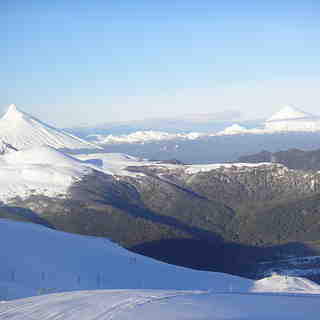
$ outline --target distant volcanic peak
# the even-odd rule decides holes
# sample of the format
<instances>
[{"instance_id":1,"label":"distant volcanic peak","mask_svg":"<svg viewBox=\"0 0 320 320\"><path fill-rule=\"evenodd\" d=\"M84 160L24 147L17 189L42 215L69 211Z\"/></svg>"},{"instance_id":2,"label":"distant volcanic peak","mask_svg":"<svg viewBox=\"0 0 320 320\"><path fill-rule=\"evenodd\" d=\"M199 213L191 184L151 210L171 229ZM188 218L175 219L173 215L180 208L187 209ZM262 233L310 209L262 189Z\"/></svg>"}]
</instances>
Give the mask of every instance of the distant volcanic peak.
<instances>
[{"instance_id":1,"label":"distant volcanic peak","mask_svg":"<svg viewBox=\"0 0 320 320\"><path fill-rule=\"evenodd\" d=\"M14 120L21 119L24 115L24 113L18 109L16 105L15 104L11 104L8 108L6 112L2 117L1 120Z\"/></svg>"},{"instance_id":2,"label":"distant volcanic peak","mask_svg":"<svg viewBox=\"0 0 320 320\"><path fill-rule=\"evenodd\" d=\"M237 124L234 124L226 128L221 132L225 133L229 133L230 131L230 133L235 132L241 132L246 130L246 128Z\"/></svg>"},{"instance_id":3,"label":"distant volcanic peak","mask_svg":"<svg viewBox=\"0 0 320 320\"><path fill-rule=\"evenodd\" d=\"M18 110L17 106L15 104L11 104L8 108L6 113L15 112L19 111Z\"/></svg>"},{"instance_id":4,"label":"distant volcanic peak","mask_svg":"<svg viewBox=\"0 0 320 320\"><path fill-rule=\"evenodd\" d=\"M265 121L269 122L273 121L292 120L298 120L302 119L306 120L311 119L309 120L319 118L316 116L298 109L292 106L285 106L279 111L274 114L268 119Z\"/></svg>"},{"instance_id":5,"label":"distant volcanic peak","mask_svg":"<svg viewBox=\"0 0 320 320\"><path fill-rule=\"evenodd\" d=\"M99 147L89 143L79 138L73 136L62 130L58 129L46 124L34 117L18 109L13 103L8 108L5 114L0 118L0 140L2 140L18 149L28 148L36 146L47 145L59 149L59 148L70 149L99 149Z\"/></svg>"}]
</instances>

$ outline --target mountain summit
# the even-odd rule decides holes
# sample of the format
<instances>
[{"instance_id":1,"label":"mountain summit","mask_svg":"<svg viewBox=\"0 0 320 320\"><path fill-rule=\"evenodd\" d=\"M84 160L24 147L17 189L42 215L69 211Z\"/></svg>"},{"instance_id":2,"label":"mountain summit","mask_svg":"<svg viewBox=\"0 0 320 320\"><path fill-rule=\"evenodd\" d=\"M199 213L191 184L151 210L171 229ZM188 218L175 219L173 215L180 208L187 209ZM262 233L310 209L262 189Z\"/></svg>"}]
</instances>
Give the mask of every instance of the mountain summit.
<instances>
[{"instance_id":1,"label":"mountain summit","mask_svg":"<svg viewBox=\"0 0 320 320\"><path fill-rule=\"evenodd\" d=\"M267 122L272 121L289 120L291 120L296 119L294 120L301 119L314 119L318 117L316 116L311 114L300 110L294 107L290 106L286 106L284 107L274 114L268 119L266 120Z\"/></svg>"},{"instance_id":2,"label":"mountain summit","mask_svg":"<svg viewBox=\"0 0 320 320\"><path fill-rule=\"evenodd\" d=\"M290 106L286 106L281 109L270 117L270 118L265 121L265 129L273 131L320 131L320 117L300 110L294 107Z\"/></svg>"},{"instance_id":3,"label":"mountain summit","mask_svg":"<svg viewBox=\"0 0 320 320\"><path fill-rule=\"evenodd\" d=\"M38 119L18 109L13 103L8 108L6 112L0 120L0 139L18 149L44 145L47 145L58 149L62 148L69 149L99 149L99 147L74 136L60 129L58 129L44 123Z\"/></svg>"}]
</instances>

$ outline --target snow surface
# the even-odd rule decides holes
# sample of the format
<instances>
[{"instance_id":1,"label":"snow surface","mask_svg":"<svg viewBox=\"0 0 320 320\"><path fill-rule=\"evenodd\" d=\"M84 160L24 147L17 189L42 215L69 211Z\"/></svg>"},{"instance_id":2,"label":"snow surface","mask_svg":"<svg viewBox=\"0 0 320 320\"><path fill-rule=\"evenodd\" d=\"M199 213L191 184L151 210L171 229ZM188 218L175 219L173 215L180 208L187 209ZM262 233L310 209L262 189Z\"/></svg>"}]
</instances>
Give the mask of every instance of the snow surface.
<instances>
[{"instance_id":1,"label":"snow surface","mask_svg":"<svg viewBox=\"0 0 320 320\"><path fill-rule=\"evenodd\" d=\"M24 198L34 194L38 194L45 195L50 197L63 196L67 195L69 187L75 182L80 180L83 176L92 172L92 170L89 166L77 159L71 157L50 147L45 146L41 146L19 151L13 151L0 156L0 201L7 202L11 199L17 196Z\"/></svg>"},{"instance_id":2,"label":"snow surface","mask_svg":"<svg viewBox=\"0 0 320 320\"><path fill-rule=\"evenodd\" d=\"M294 293L300 292L307 293L305 292L312 293L319 293L319 285L305 278L295 277L284 276L284 275L273 274L272 276L256 281L252 290L256 292L296 292Z\"/></svg>"},{"instance_id":3,"label":"snow surface","mask_svg":"<svg viewBox=\"0 0 320 320\"><path fill-rule=\"evenodd\" d=\"M158 320L169 319L190 320L239 319L254 320L301 319L310 320L317 319L320 308L319 299L320 287L307 279L275 277L254 281L221 273L198 271L166 264L128 251L106 239L65 233L34 224L18 222L0 219L0 240L3 245L0 254L0 301L0 319L19 320L29 319L54 320L60 319L69 320L101 320L106 319L129 320ZM29 296L34 297L15 300L10 300Z\"/></svg>"},{"instance_id":4,"label":"snow surface","mask_svg":"<svg viewBox=\"0 0 320 320\"><path fill-rule=\"evenodd\" d=\"M141 174L128 171L126 168L130 166L142 166L155 165L158 163L143 159L137 158L132 156L121 153L92 153L88 154L79 154L73 155L77 158L84 161L88 164L91 164L97 168L95 169L99 169L105 172L108 172L114 175L125 176L137 176Z\"/></svg>"},{"instance_id":5,"label":"snow surface","mask_svg":"<svg viewBox=\"0 0 320 320\"><path fill-rule=\"evenodd\" d=\"M35 319L40 320L106 320L110 319L121 320L239 320L318 320L320 310L319 297L302 295L296 296L283 295L230 293L196 292L145 290L101 290L97 291L83 291L48 295L0 303L0 318L11 320Z\"/></svg>"},{"instance_id":6,"label":"snow surface","mask_svg":"<svg viewBox=\"0 0 320 320\"><path fill-rule=\"evenodd\" d=\"M191 174L196 174L200 172L206 172L219 169L222 168L228 169L233 168L239 168L243 169L250 168L265 166L275 166L284 167L282 166L284 165L267 162L263 162L259 163L225 163L217 164L197 165L186 165L186 173Z\"/></svg>"},{"instance_id":7,"label":"snow surface","mask_svg":"<svg viewBox=\"0 0 320 320\"><path fill-rule=\"evenodd\" d=\"M100 289L127 289L202 290L213 289L217 291L229 291L231 284L234 290L245 292L249 290L254 283L250 280L221 273L199 271L171 265L127 251L114 243L104 238L92 237L66 233L54 230L35 224L18 222L0 219L0 242L3 244L0 251L0 295L4 299L20 298L48 292L58 292L74 290Z\"/></svg>"},{"instance_id":8,"label":"snow surface","mask_svg":"<svg viewBox=\"0 0 320 320\"><path fill-rule=\"evenodd\" d=\"M0 121L0 139L18 149L21 149L34 146L47 145L56 148L79 149L99 149L99 147L74 136L59 129L54 128L44 123L32 116L17 109L16 105L11 105Z\"/></svg>"}]
</instances>

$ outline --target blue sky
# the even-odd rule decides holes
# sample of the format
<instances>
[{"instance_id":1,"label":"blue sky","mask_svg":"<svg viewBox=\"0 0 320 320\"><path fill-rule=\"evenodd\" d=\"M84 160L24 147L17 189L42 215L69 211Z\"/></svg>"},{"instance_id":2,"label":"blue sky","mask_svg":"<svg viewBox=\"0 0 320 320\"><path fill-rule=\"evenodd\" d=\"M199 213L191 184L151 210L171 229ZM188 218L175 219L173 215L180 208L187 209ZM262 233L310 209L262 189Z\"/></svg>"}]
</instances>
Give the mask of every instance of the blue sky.
<instances>
[{"instance_id":1,"label":"blue sky","mask_svg":"<svg viewBox=\"0 0 320 320\"><path fill-rule=\"evenodd\" d=\"M292 104L307 111L318 113L320 74L320 1L273 1L228 0L224 1L204 0L193 1L111 0L54 0L1 0L0 5L0 57L2 78L0 84L0 109L13 102L22 109L44 120L61 126L112 121L123 121L154 117L166 117L197 113L212 113L228 109L238 109L251 118L267 116L285 104Z\"/></svg>"}]
</instances>

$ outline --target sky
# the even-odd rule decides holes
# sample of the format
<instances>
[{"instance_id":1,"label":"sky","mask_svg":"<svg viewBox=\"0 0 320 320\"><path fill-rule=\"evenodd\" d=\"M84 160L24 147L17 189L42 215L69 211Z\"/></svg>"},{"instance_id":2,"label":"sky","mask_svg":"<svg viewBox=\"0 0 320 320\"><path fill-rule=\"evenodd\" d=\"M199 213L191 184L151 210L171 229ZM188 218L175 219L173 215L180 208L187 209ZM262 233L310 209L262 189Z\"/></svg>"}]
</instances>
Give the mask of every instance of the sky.
<instances>
[{"instance_id":1,"label":"sky","mask_svg":"<svg viewBox=\"0 0 320 320\"><path fill-rule=\"evenodd\" d=\"M202 114L219 112L225 110L240 110L248 119L266 117L288 104L318 115L320 75L320 1L316 0L272 0L266 1L240 0L164 0L160 1L144 0L1 0L0 5L0 52L1 70L0 93L0 111L5 109L7 105L14 103L21 109L43 120L61 127L117 121L123 121L162 117L175 117L188 114Z\"/></svg>"}]
</instances>

